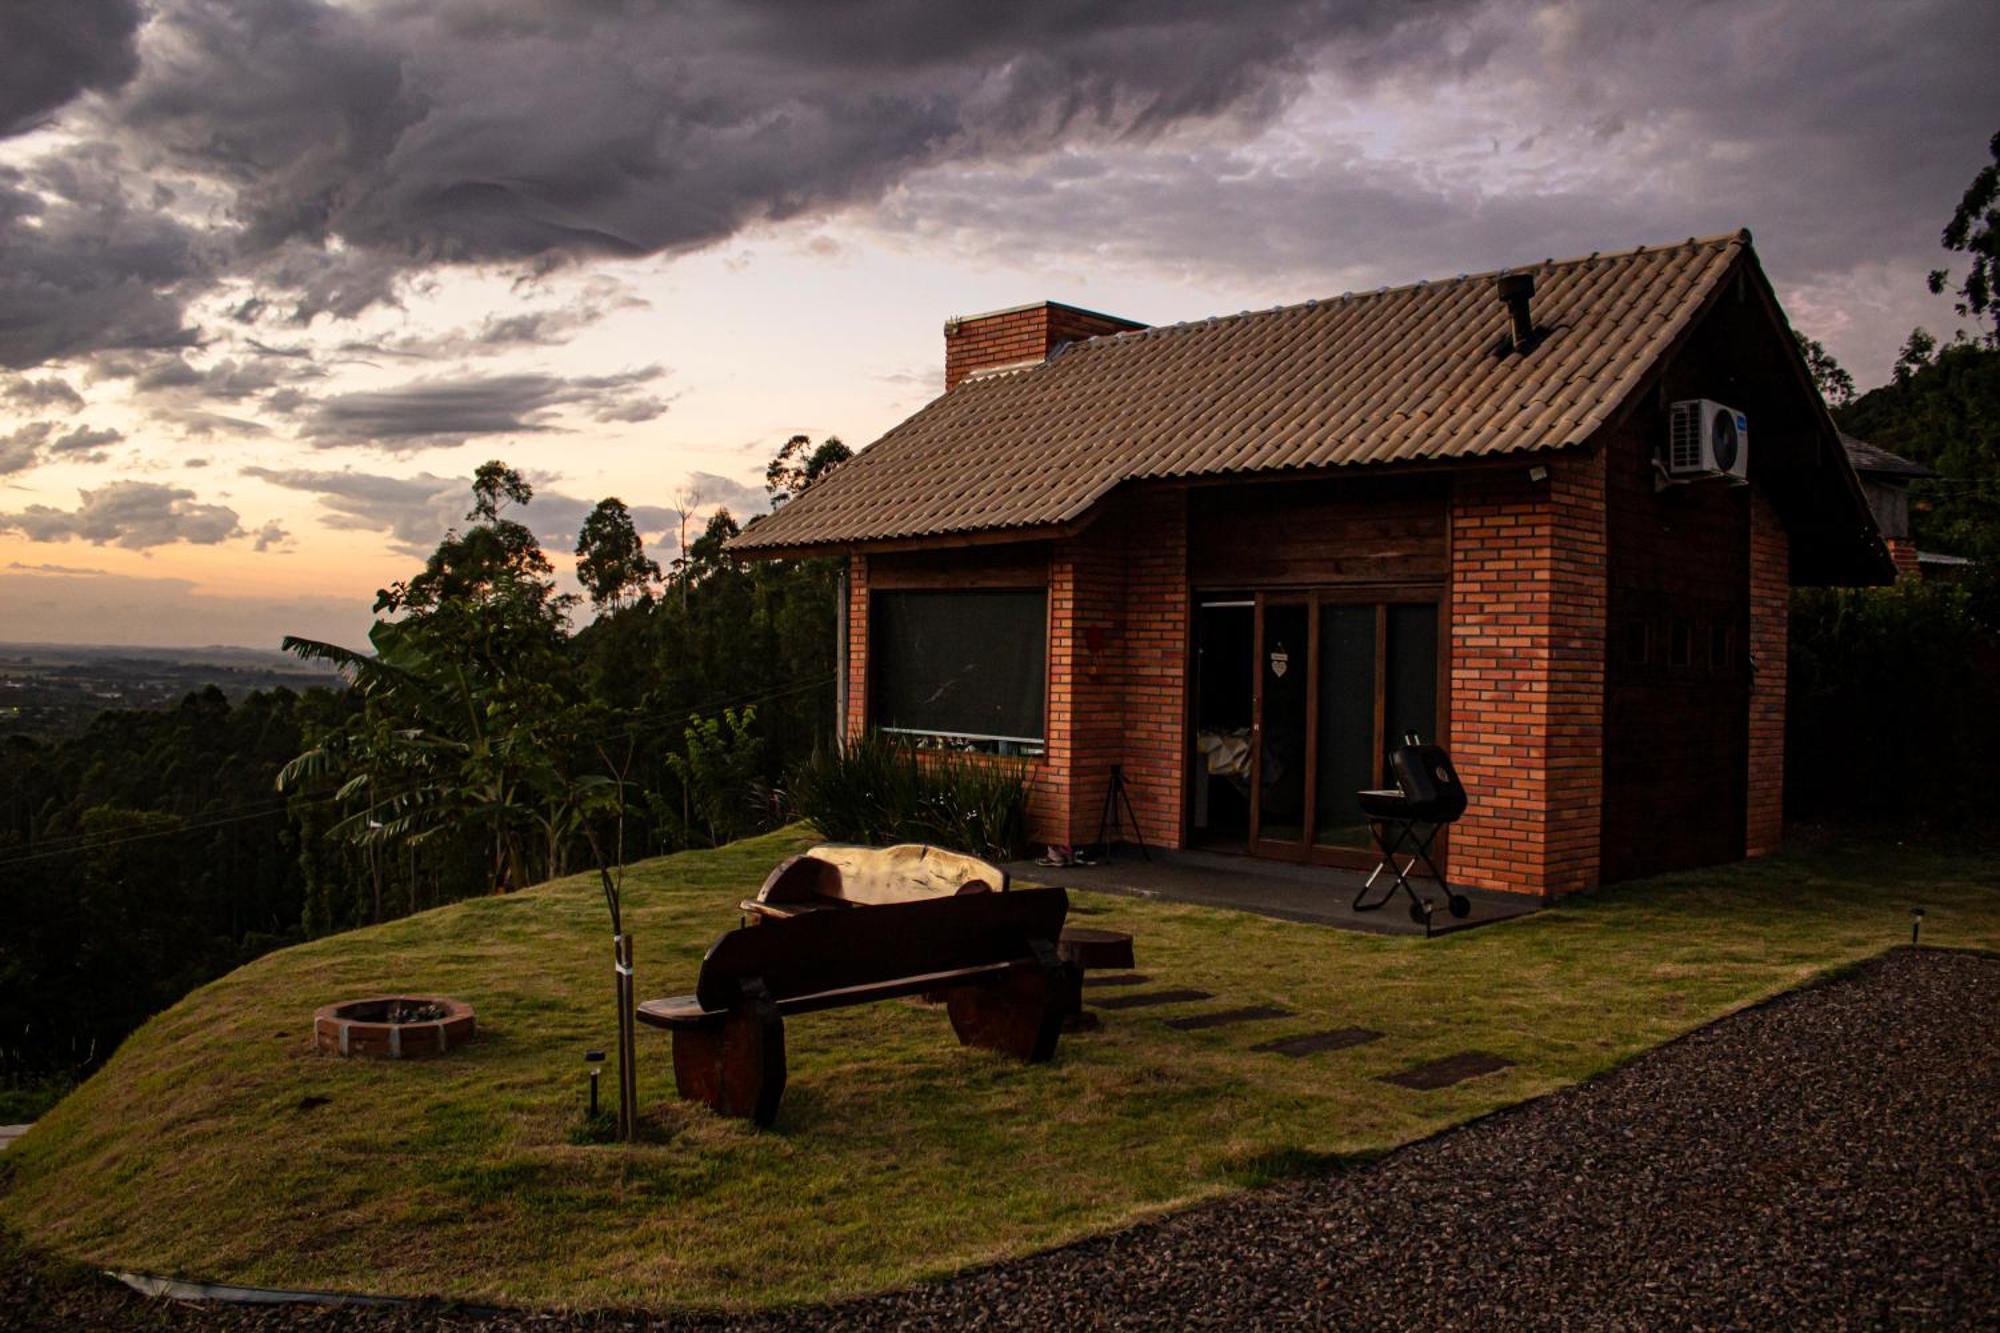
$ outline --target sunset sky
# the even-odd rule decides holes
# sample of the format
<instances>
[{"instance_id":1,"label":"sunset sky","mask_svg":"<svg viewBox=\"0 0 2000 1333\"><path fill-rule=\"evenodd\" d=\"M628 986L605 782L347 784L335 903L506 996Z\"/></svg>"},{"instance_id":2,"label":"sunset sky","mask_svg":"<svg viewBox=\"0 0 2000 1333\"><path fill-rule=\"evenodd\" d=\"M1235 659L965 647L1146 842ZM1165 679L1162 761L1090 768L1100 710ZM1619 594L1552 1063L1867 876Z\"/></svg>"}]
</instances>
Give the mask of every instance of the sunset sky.
<instances>
[{"instance_id":1,"label":"sunset sky","mask_svg":"<svg viewBox=\"0 0 2000 1333\"><path fill-rule=\"evenodd\" d=\"M409 572L464 509L471 469L497 456L529 472L539 492L526 517L563 557L589 504L616 493L659 539L683 496L745 516L762 505L762 464L795 431L865 444L941 389L944 318L1046 297L1156 323L1749 226L1794 324L1832 349L1865 387L1880 382L1913 325L1947 336L1962 323L1923 275L1950 261L1937 236L2000 126L2000 7L1989 0L1536 4L1525 0L948 4L478 0L29 0L0 8L0 640L272 646L287 631L361 643L374 589Z\"/></svg>"}]
</instances>

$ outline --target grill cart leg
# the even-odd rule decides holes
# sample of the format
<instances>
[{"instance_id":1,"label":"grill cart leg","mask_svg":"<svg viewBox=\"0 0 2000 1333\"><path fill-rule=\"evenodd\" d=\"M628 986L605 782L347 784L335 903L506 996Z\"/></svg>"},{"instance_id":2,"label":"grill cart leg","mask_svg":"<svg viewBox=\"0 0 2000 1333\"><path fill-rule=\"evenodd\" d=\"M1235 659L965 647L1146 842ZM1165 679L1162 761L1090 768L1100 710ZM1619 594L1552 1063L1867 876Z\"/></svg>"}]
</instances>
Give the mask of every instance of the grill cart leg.
<instances>
[{"instance_id":1,"label":"grill cart leg","mask_svg":"<svg viewBox=\"0 0 2000 1333\"><path fill-rule=\"evenodd\" d=\"M1406 839L1414 839L1413 826L1406 821L1370 820L1371 831L1382 853L1382 860L1354 898L1350 908L1356 911L1378 910L1389 902L1399 889L1410 896L1413 904L1420 902L1407 880L1405 868L1398 864L1397 857ZM1373 902L1365 902L1368 892L1384 869L1389 870L1396 882L1388 888ZM1387 836L1386 829L1393 824L1395 832L1393 837ZM1410 865L1416 864L1413 856Z\"/></svg>"}]
</instances>

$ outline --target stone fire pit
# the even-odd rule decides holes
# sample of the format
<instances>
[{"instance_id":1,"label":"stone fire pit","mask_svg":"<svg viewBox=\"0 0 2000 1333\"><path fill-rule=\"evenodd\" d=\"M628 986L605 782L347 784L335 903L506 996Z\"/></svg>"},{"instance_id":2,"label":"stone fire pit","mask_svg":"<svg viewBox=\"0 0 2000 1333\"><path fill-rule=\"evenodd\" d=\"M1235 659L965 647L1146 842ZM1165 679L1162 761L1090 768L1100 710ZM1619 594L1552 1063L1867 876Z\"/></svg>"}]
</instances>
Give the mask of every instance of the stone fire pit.
<instances>
[{"instance_id":1,"label":"stone fire pit","mask_svg":"<svg viewBox=\"0 0 2000 1333\"><path fill-rule=\"evenodd\" d=\"M349 1001L320 1008L315 1015L315 1046L320 1053L340 1056L398 1059L442 1054L471 1040L475 1030L475 1013L469 1004L448 997L416 995L391 995Z\"/></svg>"}]
</instances>

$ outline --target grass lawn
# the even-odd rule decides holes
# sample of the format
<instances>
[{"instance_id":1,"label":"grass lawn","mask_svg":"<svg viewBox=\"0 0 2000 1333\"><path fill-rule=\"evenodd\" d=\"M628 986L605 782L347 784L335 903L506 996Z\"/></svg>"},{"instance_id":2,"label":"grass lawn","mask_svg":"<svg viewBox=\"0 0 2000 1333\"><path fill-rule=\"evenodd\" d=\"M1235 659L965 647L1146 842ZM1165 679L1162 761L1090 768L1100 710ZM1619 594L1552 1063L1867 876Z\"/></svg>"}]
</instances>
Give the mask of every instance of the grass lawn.
<instances>
[{"instance_id":1,"label":"grass lawn","mask_svg":"<svg viewBox=\"0 0 2000 1333\"><path fill-rule=\"evenodd\" d=\"M1066 1037L1052 1066L1029 1068L956 1045L942 1011L911 999L787 1021L791 1074L777 1128L764 1132L674 1102L666 1034L640 1031L640 1081L650 1140L631 1147L580 1142L585 1048L615 1045L608 925L597 889L579 877L273 953L200 990L152 1021L0 1160L0 1220L40 1247L106 1266L214 1280L574 1307L753 1306L857 1294L1052 1244L1341 1156L1374 1153L1593 1074L1717 1016L1908 939L1908 906L1927 906L1926 943L2000 949L2000 860L1850 840L1805 847L1763 861L1612 889L1527 919L1430 941L1368 936L1214 910L1076 893L1087 923L1134 931L1142 970L1159 984L1213 991L1213 1002L1107 1014L1103 1031ZM627 886L643 996L687 989L705 947L778 857L810 840L796 831L635 866ZM443 1061L350 1063L313 1054L309 1018L317 1004L389 989L447 992L476 1005L480 1038ZM1469 1048L1502 1054L1516 1067L1448 1089L1409 1092L1376 1076ZM1377 1043L1293 1060L1249 1049L1268 1038L1347 1025L1382 1029ZM1287 1008L1295 1017L1188 1033L1166 1028L1164 1018L1251 1003Z\"/></svg>"}]
</instances>

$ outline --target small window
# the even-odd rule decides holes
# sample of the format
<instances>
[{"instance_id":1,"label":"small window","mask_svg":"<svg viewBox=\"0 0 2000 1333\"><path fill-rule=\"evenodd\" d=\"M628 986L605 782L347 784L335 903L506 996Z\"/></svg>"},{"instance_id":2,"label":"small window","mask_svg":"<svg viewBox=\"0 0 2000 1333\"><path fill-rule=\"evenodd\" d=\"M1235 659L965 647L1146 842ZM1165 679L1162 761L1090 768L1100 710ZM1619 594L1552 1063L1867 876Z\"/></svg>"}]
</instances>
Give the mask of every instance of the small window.
<instances>
[{"instance_id":1,"label":"small window","mask_svg":"<svg viewBox=\"0 0 2000 1333\"><path fill-rule=\"evenodd\" d=\"M1717 624L1710 627L1708 653L1710 670L1727 671L1733 667L1733 628L1725 624Z\"/></svg>"},{"instance_id":2,"label":"small window","mask_svg":"<svg viewBox=\"0 0 2000 1333\"><path fill-rule=\"evenodd\" d=\"M1042 589L1014 591L881 591L871 593L869 660L872 726L924 748L1035 756L1045 752L1045 721L1047 593Z\"/></svg>"},{"instance_id":3,"label":"small window","mask_svg":"<svg viewBox=\"0 0 2000 1333\"><path fill-rule=\"evenodd\" d=\"M1671 667L1685 668L1691 665L1692 657L1693 628L1689 621L1683 620L1675 620L1671 627L1668 662Z\"/></svg>"},{"instance_id":4,"label":"small window","mask_svg":"<svg viewBox=\"0 0 2000 1333\"><path fill-rule=\"evenodd\" d=\"M1643 618L1626 621L1623 634L1623 649L1624 659L1629 665L1645 665L1651 658L1651 626Z\"/></svg>"}]
</instances>

